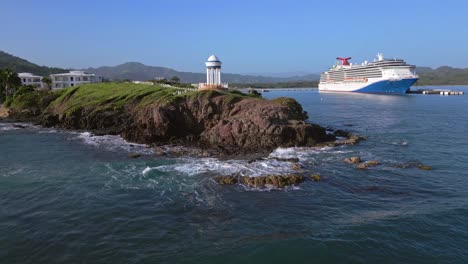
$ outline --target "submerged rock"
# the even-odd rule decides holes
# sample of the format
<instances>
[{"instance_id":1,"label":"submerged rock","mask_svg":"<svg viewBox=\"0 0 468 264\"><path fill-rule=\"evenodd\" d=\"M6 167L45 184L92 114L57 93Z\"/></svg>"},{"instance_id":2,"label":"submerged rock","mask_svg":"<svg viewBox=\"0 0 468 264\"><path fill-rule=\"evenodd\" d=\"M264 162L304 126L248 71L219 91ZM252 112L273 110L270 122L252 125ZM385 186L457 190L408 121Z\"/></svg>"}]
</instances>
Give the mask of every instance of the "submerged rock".
<instances>
[{"instance_id":1,"label":"submerged rock","mask_svg":"<svg viewBox=\"0 0 468 264\"><path fill-rule=\"evenodd\" d=\"M310 179L316 182L321 180L321 178L320 174L314 174L310 176Z\"/></svg>"},{"instance_id":2,"label":"submerged rock","mask_svg":"<svg viewBox=\"0 0 468 264\"><path fill-rule=\"evenodd\" d=\"M369 160L371 161L364 162L357 165L356 168L363 170L370 168L368 167L373 167L379 165L379 162L375 160Z\"/></svg>"},{"instance_id":3,"label":"submerged rock","mask_svg":"<svg viewBox=\"0 0 468 264\"><path fill-rule=\"evenodd\" d=\"M299 158L284 158L272 157L269 159L273 159L278 161L291 162L295 163L299 162Z\"/></svg>"},{"instance_id":4,"label":"submerged rock","mask_svg":"<svg viewBox=\"0 0 468 264\"><path fill-rule=\"evenodd\" d=\"M430 166L424 165L420 164L422 165L418 165L417 168L423 170L432 170L432 167Z\"/></svg>"},{"instance_id":5,"label":"submerged rock","mask_svg":"<svg viewBox=\"0 0 468 264\"><path fill-rule=\"evenodd\" d=\"M344 162L351 164L355 164L363 162L362 161L360 157L356 156L352 157L346 158L345 157Z\"/></svg>"},{"instance_id":6,"label":"submerged rock","mask_svg":"<svg viewBox=\"0 0 468 264\"><path fill-rule=\"evenodd\" d=\"M292 164L291 168L294 170L300 170L304 167L302 165L298 163L293 163L295 164Z\"/></svg>"},{"instance_id":7,"label":"submerged rock","mask_svg":"<svg viewBox=\"0 0 468 264\"><path fill-rule=\"evenodd\" d=\"M405 168L403 169L410 168L417 168L423 170L432 170L432 167L427 165L422 164L418 162L407 162L405 163L398 163L393 165L394 167L399 168Z\"/></svg>"},{"instance_id":8,"label":"submerged rock","mask_svg":"<svg viewBox=\"0 0 468 264\"><path fill-rule=\"evenodd\" d=\"M127 156L130 158L137 158L141 157L141 154L136 153L132 153Z\"/></svg>"}]
</instances>

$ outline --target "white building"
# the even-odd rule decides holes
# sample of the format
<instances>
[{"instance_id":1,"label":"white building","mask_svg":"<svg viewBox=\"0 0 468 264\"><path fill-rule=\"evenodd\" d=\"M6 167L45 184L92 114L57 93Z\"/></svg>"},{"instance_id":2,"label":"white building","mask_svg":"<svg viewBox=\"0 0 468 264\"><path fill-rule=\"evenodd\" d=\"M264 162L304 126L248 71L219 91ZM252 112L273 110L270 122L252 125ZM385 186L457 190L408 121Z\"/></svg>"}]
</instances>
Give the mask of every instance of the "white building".
<instances>
[{"instance_id":1,"label":"white building","mask_svg":"<svg viewBox=\"0 0 468 264\"><path fill-rule=\"evenodd\" d=\"M31 73L18 73L18 76L21 80L21 84L24 85L30 85L38 88L42 88L43 87L42 78L44 77L34 75Z\"/></svg>"},{"instance_id":2,"label":"white building","mask_svg":"<svg viewBox=\"0 0 468 264\"><path fill-rule=\"evenodd\" d=\"M218 59L216 55L211 55L205 63L206 67L207 81L206 83L201 83L199 84L199 88L200 90L207 89L225 89L229 88L227 83L222 83L221 80L221 66L222 62Z\"/></svg>"},{"instance_id":3,"label":"white building","mask_svg":"<svg viewBox=\"0 0 468 264\"><path fill-rule=\"evenodd\" d=\"M104 80L101 76L95 76L97 75L91 73L87 73L83 71L70 71L69 73L55 74L50 75L50 76L52 80L52 89L60 89L72 86L76 86L82 84L101 82Z\"/></svg>"}]
</instances>

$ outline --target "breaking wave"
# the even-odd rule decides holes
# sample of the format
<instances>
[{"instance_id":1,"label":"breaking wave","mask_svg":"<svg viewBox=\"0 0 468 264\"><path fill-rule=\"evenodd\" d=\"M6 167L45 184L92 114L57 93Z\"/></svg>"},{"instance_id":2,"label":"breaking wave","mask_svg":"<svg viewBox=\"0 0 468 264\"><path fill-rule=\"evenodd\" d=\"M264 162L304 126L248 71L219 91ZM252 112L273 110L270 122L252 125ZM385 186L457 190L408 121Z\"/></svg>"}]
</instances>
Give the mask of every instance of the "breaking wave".
<instances>
[{"instance_id":1,"label":"breaking wave","mask_svg":"<svg viewBox=\"0 0 468 264\"><path fill-rule=\"evenodd\" d=\"M122 137L115 135L95 135L89 132L83 132L78 134L77 138L81 140L85 144L108 150L115 151L136 152L143 154L151 154L153 153L152 149L147 147L147 145L143 144L132 143L125 141Z\"/></svg>"}]
</instances>

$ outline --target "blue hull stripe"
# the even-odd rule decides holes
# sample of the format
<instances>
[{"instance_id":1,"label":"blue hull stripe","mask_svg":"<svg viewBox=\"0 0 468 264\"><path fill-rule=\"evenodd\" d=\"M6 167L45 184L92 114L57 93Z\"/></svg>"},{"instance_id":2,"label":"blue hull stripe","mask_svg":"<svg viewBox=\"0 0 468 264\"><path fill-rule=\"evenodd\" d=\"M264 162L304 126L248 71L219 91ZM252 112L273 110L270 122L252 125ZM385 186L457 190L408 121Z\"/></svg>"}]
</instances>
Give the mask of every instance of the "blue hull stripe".
<instances>
[{"instance_id":1,"label":"blue hull stripe","mask_svg":"<svg viewBox=\"0 0 468 264\"><path fill-rule=\"evenodd\" d=\"M353 92L368 93L385 93L398 94L402 94L406 93L409 89L418 79L419 78L413 78L411 79L404 79L395 81L385 80L374 83L367 86L363 88L353 91Z\"/></svg>"}]
</instances>

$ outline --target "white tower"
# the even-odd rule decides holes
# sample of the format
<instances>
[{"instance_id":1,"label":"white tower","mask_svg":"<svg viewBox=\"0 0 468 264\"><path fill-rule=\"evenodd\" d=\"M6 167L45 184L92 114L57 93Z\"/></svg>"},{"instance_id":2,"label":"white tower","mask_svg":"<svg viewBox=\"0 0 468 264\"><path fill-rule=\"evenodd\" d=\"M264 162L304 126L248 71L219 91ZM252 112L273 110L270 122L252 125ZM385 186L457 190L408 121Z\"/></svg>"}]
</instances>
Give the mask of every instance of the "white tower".
<instances>
[{"instance_id":1,"label":"white tower","mask_svg":"<svg viewBox=\"0 0 468 264\"><path fill-rule=\"evenodd\" d=\"M221 61L215 56L217 55L211 55L205 64L206 65L207 81L207 85L210 86L216 87L221 86Z\"/></svg>"},{"instance_id":2,"label":"white tower","mask_svg":"<svg viewBox=\"0 0 468 264\"><path fill-rule=\"evenodd\" d=\"M207 60L205 63L206 67L206 75L207 79L206 83L200 83L199 85L199 89L216 89L220 90L229 88L227 83L222 84L221 79L221 66L222 62L218 59L216 55L211 55Z\"/></svg>"}]
</instances>

